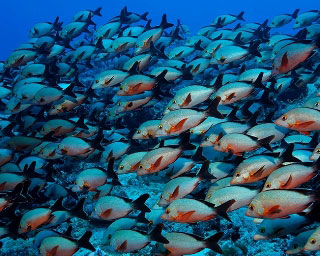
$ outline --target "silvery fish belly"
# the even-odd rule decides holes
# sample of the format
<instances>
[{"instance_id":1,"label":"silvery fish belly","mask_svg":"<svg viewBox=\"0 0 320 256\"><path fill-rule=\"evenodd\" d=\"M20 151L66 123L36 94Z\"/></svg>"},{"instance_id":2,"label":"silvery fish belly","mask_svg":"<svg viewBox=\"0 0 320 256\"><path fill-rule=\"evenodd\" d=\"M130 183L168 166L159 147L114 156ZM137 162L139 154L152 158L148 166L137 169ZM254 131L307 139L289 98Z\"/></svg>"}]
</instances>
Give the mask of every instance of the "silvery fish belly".
<instances>
[{"instance_id":1,"label":"silvery fish belly","mask_svg":"<svg viewBox=\"0 0 320 256\"><path fill-rule=\"evenodd\" d=\"M101 1L101 6L70 12L67 4L63 4L64 18L48 13L56 19L37 20L42 7L46 7L45 12L57 10L48 5L35 6L33 1L15 6L15 13L23 12L29 14L28 8L36 9L32 16L36 23L28 29L28 38L21 42L13 36L18 30L10 25L12 18L19 25L19 36L24 37L23 24L29 24L30 15L12 15L3 4L3 25L7 30L2 44L4 59L0 61L0 255L36 255L51 256L94 255L282 255L289 254L318 255L320 250L319 183L320 157L320 11L306 7L308 1L298 5L293 1L285 5L288 12L281 12L284 6L271 0L267 3L273 7L247 6L244 1L222 1L226 8L239 11L222 13L213 1L192 3L184 0L185 9L176 1L140 5L136 0L118 10L116 3ZM198 12L198 8L206 8L208 12ZM84 6L81 1L77 1L77 6Z\"/></svg>"}]
</instances>

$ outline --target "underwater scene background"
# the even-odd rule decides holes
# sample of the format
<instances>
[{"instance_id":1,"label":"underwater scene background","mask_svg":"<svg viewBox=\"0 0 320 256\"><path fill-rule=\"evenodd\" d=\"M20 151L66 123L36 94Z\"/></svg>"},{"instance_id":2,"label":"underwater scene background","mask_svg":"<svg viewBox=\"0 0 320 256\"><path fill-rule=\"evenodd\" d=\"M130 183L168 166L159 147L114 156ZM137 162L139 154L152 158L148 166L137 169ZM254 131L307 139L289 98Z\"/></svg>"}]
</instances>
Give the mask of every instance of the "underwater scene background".
<instances>
[{"instance_id":1,"label":"underwater scene background","mask_svg":"<svg viewBox=\"0 0 320 256\"><path fill-rule=\"evenodd\" d=\"M55 1L3 1L0 28L2 41L0 55L0 255L39 255L54 256L77 255L279 255L320 255L320 188L319 184L320 156L319 132L320 128L320 6L318 1L171 1Z\"/></svg>"}]
</instances>

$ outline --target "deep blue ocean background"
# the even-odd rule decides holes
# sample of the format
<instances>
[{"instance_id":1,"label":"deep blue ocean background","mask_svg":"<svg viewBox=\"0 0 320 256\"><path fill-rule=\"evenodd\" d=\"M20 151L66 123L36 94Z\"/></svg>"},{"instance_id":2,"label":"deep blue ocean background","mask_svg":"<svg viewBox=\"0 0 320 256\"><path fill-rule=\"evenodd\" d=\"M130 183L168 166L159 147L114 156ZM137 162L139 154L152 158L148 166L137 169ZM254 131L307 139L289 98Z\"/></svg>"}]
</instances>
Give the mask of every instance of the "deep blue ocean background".
<instances>
[{"instance_id":1,"label":"deep blue ocean background","mask_svg":"<svg viewBox=\"0 0 320 256\"><path fill-rule=\"evenodd\" d=\"M211 0L198 0L194 1L186 0L164 0L160 1L146 0L132 0L128 1L120 0L54 0L50 1L38 0L20 0L5 1L1 1L0 29L1 33L1 43L0 60L5 60L12 51L21 43L25 42L27 38L29 30L34 23L46 21L54 21L55 17L59 16L61 21L65 24L71 21L73 15L80 10L93 10L100 6L103 7L102 12L103 18L98 17L94 19L98 25L106 23L110 18L119 14L120 10L124 5L128 6L128 10L132 12L136 12L140 14L149 11L148 17L152 19L152 24L157 25L160 21L162 14L166 13L170 22L180 19L184 24L188 25L192 33L196 33L199 28L209 24L215 16L223 14L239 14L242 10L246 12L244 16L247 22L262 22L266 19L271 19L276 15L286 13L292 13L296 8L300 8L300 13L308 10L319 9L320 5L320 0L270 0L266 1L256 0L221 0L217 1ZM282 32L291 32L292 22L279 30Z\"/></svg>"}]
</instances>

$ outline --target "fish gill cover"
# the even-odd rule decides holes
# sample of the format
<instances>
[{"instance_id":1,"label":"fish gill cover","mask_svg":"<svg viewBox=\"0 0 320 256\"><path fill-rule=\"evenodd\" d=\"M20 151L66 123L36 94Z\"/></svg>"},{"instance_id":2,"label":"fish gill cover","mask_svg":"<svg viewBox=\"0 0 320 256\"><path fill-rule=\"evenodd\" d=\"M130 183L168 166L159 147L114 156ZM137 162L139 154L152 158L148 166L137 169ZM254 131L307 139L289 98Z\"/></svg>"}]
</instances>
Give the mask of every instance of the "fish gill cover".
<instances>
[{"instance_id":1,"label":"fish gill cover","mask_svg":"<svg viewBox=\"0 0 320 256\"><path fill-rule=\"evenodd\" d=\"M320 41L320 10L301 12L297 9L261 23L246 21L245 13L220 15L192 35L187 25L179 21L175 22L164 13L160 23L153 23L148 13L133 13L125 6L116 17L106 17L104 25L96 25L96 20L101 19L103 9L79 11L68 24L59 19L37 23L30 30L28 40L13 51L7 59L0 64L0 140L0 255L120 255L191 255L280 255L302 253L309 255L320 249L319 204L319 191L320 147L318 138L320 127L320 95L318 88L320 69L319 53ZM289 23L295 30L292 34L279 33L279 28Z\"/></svg>"}]
</instances>

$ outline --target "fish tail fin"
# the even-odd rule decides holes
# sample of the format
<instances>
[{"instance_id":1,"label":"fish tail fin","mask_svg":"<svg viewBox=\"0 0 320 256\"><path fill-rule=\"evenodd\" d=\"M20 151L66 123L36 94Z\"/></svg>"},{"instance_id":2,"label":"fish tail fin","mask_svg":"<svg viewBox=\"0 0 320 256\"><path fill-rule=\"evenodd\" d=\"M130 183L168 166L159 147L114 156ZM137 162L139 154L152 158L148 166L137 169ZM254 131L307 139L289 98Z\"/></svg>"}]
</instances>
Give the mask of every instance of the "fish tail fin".
<instances>
[{"instance_id":1,"label":"fish tail fin","mask_svg":"<svg viewBox=\"0 0 320 256\"><path fill-rule=\"evenodd\" d=\"M136 219L138 223L142 223L149 224L150 223L148 219L146 219L145 214L145 212L141 212L136 218Z\"/></svg>"},{"instance_id":2,"label":"fish tail fin","mask_svg":"<svg viewBox=\"0 0 320 256\"><path fill-rule=\"evenodd\" d=\"M54 26L55 30L59 31L57 30L61 30L63 22L59 22L59 16L57 16L53 24L53 28Z\"/></svg>"},{"instance_id":3,"label":"fish tail fin","mask_svg":"<svg viewBox=\"0 0 320 256\"><path fill-rule=\"evenodd\" d=\"M260 72L258 76L254 82L253 85L254 83L255 87L258 87L263 89L267 88L262 84L264 72Z\"/></svg>"},{"instance_id":4,"label":"fish tail fin","mask_svg":"<svg viewBox=\"0 0 320 256\"><path fill-rule=\"evenodd\" d=\"M309 147L311 148L315 148L318 144L319 136L319 132L315 132L312 137L312 138L308 144Z\"/></svg>"},{"instance_id":5,"label":"fish tail fin","mask_svg":"<svg viewBox=\"0 0 320 256\"><path fill-rule=\"evenodd\" d=\"M204 49L205 48L201 47L202 40L200 40L194 45L194 49L197 50L203 51Z\"/></svg>"},{"instance_id":6,"label":"fish tail fin","mask_svg":"<svg viewBox=\"0 0 320 256\"><path fill-rule=\"evenodd\" d=\"M243 19L244 11L243 11L239 13L237 17L238 21L239 20L245 21L244 17Z\"/></svg>"},{"instance_id":7,"label":"fish tail fin","mask_svg":"<svg viewBox=\"0 0 320 256\"><path fill-rule=\"evenodd\" d=\"M203 155L203 147L201 147L199 146L195 153L192 157L192 160L198 162L202 162L207 160Z\"/></svg>"},{"instance_id":8,"label":"fish tail fin","mask_svg":"<svg viewBox=\"0 0 320 256\"><path fill-rule=\"evenodd\" d=\"M148 20L147 16L149 13L150 12L147 12L143 13L140 17L141 19L147 21Z\"/></svg>"},{"instance_id":9,"label":"fish tail fin","mask_svg":"<svg viewBox=\"0 0 320 256\"><path fill-rule=\"evenodd\" d=\"M320 48L320 37L319 35L315 41L316 46L319 48Z\"/></svg>"},{"instance_id":10,"label":"fish tail fin","mask_svg":"<svg viewBox=\"0 0 320 256\"><path fill-rule=\"evenodd\" d=\"M90 144L91 144L92 148L93 148L97 150L103 151L106 150L102 147L101 142L102 141L104 137L102 129L101 128L98 132L98 133L94 139L92 140Z\"/></svg>"},{"instance_id":11,"label":"fish tail fin","mask_svg":"<svg viewBox=\"0 0 320 256\"><path fill-rule=\"evenodd\" d=\"M158 243L168 244L169 242L166 238L161 235L162 230L163 228L163 224L159 224L151 231L150 235L150 239L153 241L160 242Z\"/></svg>"},{"instance_id":12,"label":"fish tail fin","mask_svg":"<svg viewBox=\"0 0 320 256\"><path fill-rule=\"evenodd\" d=\"M265 148L270 151L273 152L273 150L271 146L270 147L270 143L275 137L275 135L271 135L265 138L263 138L257 141L260 146Z\"/></svg>"},{"instance_id":13,"label":"fish tail fin","mask_svg":"<svg viewBox=\"0 0 320 256\"><path fill-rule=\"evenodd\" d=\"M227 119L230 121L237 121L240 119L237 117L237 113L239 109L239 108L238 106L234 106L229 114L228 113Z\"/></svg>"},{"instance_id":14,"label":"fish tail fin","mask_svg":"<svg viewBox=\"0 0 320 256\"><path fill-rule=\"evenodd\" d=\"M215 82L212 87L217 91L219 88L223 86L223 78L224 74L223 73L219 73L217 77L216 78Z\"/></svg>"},{"instance_id":15,"label":"fish tail fin","mask_svg":"<svg viewBox=\"0 0 320 256\"><path fill-rule=\"evenodd\" d=\"M157 75L155 79L157 84L165 83L169 83L168 82L165 78L165 77L168 72L168 70L167 69L163 70L159 75Z\"/></svg>"},{"instance_id":16,"label":"fish tail fin","mask_svg":"<svg viewBox=\"0 0 320 256\"><path fill-rule=\"evenodd\" d=\"M258 109L257 111L253 113L247 121L248 124L252 127L256 125L257 125L257 119L260 113L261 113L261 109Z\"/></svg>"},{"instance_id":17,"label":"fish tail fin","mask_svg":"<svg viewBox=\"0 0 320 256\"><path fill-rule=\"evenodd\" d=\"M209 160L206 160L202 165L197 175L200 179L204 180L208 180L215 179L217 178L209 172L209 168L210 162Z\"/></svg>"},{"instance_id":18,"label":"fish tail fin","mask_svg":"<svg viewBox=\"0 0 320 256\"><path fill-rule=\"evenodd\" d=\"M292 155L294 147L294 144L289 144L282 154L281 155L280 157L281 161L286 162L301 162L300 160Z\"/></svg>"},{"instance_id":19,"label":"fish tail fin","mask_svg":"<svg viewBox=\"0 0 320 256\"><path fill-rule=\"evenodd\" d=\"M98 7L97 9L93 11L93 14L97 16L101 16L99 17L103 16L101 14L102 7Z\"/></svg>"},{"instance_id":20,"label":"fish tail fin","mask_svg":"<svg viewBox=\"0 0 320 256\"><path fill-rule=\"evenodd\" d=\"M235 44L241 44L239 45L243 44L243 41L241 40L242 32L239 32L236 37L235 37L233 41L234 41Z\"/></svg>"},{"instance_id":21,"label":"fish tail fin","mask_svg":"<svg viewBox=\"0 0 320 256\"><path fill-rule=\"evenodd\" d=\"M53 205L53 206L50 207L51 211L66 210L63 206L62 200L63 202L63 197L59 197L61 198L57 199Z\"/></svg>"},{"instance_id":22,"label":"fish tail fin","mask_svg":"<svg viewBox=\"0 0 320 256\"><path fill-rule=\"evenodd\" d=\"M83 198L81 198L77 204L71 211L71 212L73 215L73 216L86 220L88 219L88 216L84 210L84 203L86 199L84 196Z\"/></svg>"},{"instance_id":23,"label":"fish tail fin","mask_svg":"<svg viewBox=\"0 0 320 256\"><path fill-rule=\"evenodd\" d=\"M144 212L150 212L150 209L145 205L145 201L149 198L149 194L144 194L139 197L139 198L132 202L133 203L133 207L136 211L137 210Z\"/></svg>"},{"instance_id":24,"label":"fish tail fin","mask_svg":"<svg viewBox=\"0 0 320 256\"><path fill-rule=\"evenodd\" d=\"M86 231L84 234L78 241L79 246L87 249L93 251L95 251L95 248L94 247L89 241L92 235L92 232L90 231Z\"/></svg>"},{"instance_id":25,"label":"fish tail fin","mask_svg":"<svg viewBox=\"0 0 320 256\"><path fill-rule=\"evenodd\" d=\"M301 9L297 9L292 13L291 17L294 19L296 19L300 10Z\"/></svg>"},{"instance_id":26,"label":"fish tail fin","mask_svg":"<svg viewBox=\"0 0 320 256\"><path fill-rule=\"evenodd\" d=\"M214 208L218 215L222 217L230 222L232 222L228 215L227 216L227 211L235 202L235 200L233 199L231 200L230 200Z\"/></svg>"},{"instance_id":27,"label":"fish tail fin","mask_svg":"<svg viewBox=\"0 0 320 256\"><path fill-rule=\"evenodd\" d=\"M210 237L205 240L206 247L218 253L223 254L223 252L219 245L218 246L218 241L223 237L224 233L223 232L219 232Z\"/></svg>"},{"instance_id":28,"label":"fish tail fin","mask_svg":"<svg viewBox=\"0 0 320 256\"><path fill-rule=\"evenodd\" d=\"M220 102L221 98L221 97L218 96L214 98L211 102L206 110L206 114L207 112L208 116L212 116L220 119L223 119L224 117L218 110L218 106Z\"/></svg>"},{"instance_id":29,"label":"fish tail fin","mask_svg":"<svg viewBox=\"0 0 320 256\"><path fill-rule=\"evenodd\" d=\"M2 128L2 132L5 136L12 137L14 136L13 132L12 132L15 126L16 126L16 122L11 122L10 124L3 129Z\"/></svg>"},{"instance_id":30,"label":"fish tail fin","mask_svg":"<svg viewBox=\"0 0 320 256\"><path fill-rule=\"evenodd\" d=\"M150 52L152 56L157 56L165 59L169 59L168 58L164 52L164 48L162 49L157 49L154 44L152 40L150 43Z\"/></svg>"},{"instance_id":31,"label":"fish tail fin","mask_svg":"<svg viewBox=\"0 0 320 256\"><path fill-rule=\"evenodd\" d=\"M313 163L313 167L315 172L319 170L320 170L320 157Z\"/></svg>"},{"instance_id":32,"label":"fish tail fin","mask_svg":"<svg viewBox=\"0 0 320 256\"><path fill-rule=\"evenodd\" d=\"M79 119L78 120L75 125L80 128L82 128L88 130L89 128L85 125L84 120L84 115L81 115Z\"/></svg>"},{"instance_id":33,"label":"fish tail fin","mask_svg":"<svg viewBox=\"0 0 320 256\"><path fill-rule=\"evenodd\" d=\"M194 150L196 147L192 144L190 142L190 134L189 132L185 132L181 134L180 147L183 150Z\"/></svg>"},{"instance_id":34,"label":"fish tail fin","mask_svg":"<svg viewBox=\"0 0 320 256\"><path fill-rule=\"evenodd\" d=\"M117 185L121 186L123 184L121 184L117 175L115 171L114 170L114 166L115 158L113 157L112 156L109 160L107 170L107 176L111 178L112 178L112 185Z\"/></svg>"},{"instance_id":35,"label":"fish tail fin","mask_svg":"<svg viewBox=\"0 0 320 256\"><path fill-rule=\"evenodd\" d=\"M121 23L125 23L129 21L129 18L126 16L128 15L127 10L127 6L126 6L121 10L120 15L120 17L119 15Z\"/></svg>"},{"instance_id":36,"label":"fish tail fin","mask_svg":"<svg viewBox=\"0 0 320 256\"><path fill-rule=\"evenodd\" d=\"M191 72L192 66L190 66L186 67L185 63L182 68L182 79L185 80L193 80L193 76Z\"/></svg>"},{"instance_id":37,"label":"fish tail fin","mask_svg":"<svg viewBox=\"0 0 320 256\"><path fill-rule=\"evenodd\" d=\"M172 23L168 23L167 20L167 15L165 14L163 14L161 24L160 22L160 27L163 29L169 28L173 26L173 25Z\"/></svg>"},{"instance_id":38,"label":"fish tail fin","mask_svg":"<svg viewBox=\"0 0 320 256\"><path fill-rule=\"evenodd\" d=\"M258 57L262 57L262 56L258 49L261 42L260 40L255 40L257 41L251 41L251 42L248 49L249 53L253 55Z\"/></svg>"}]
</instances>

